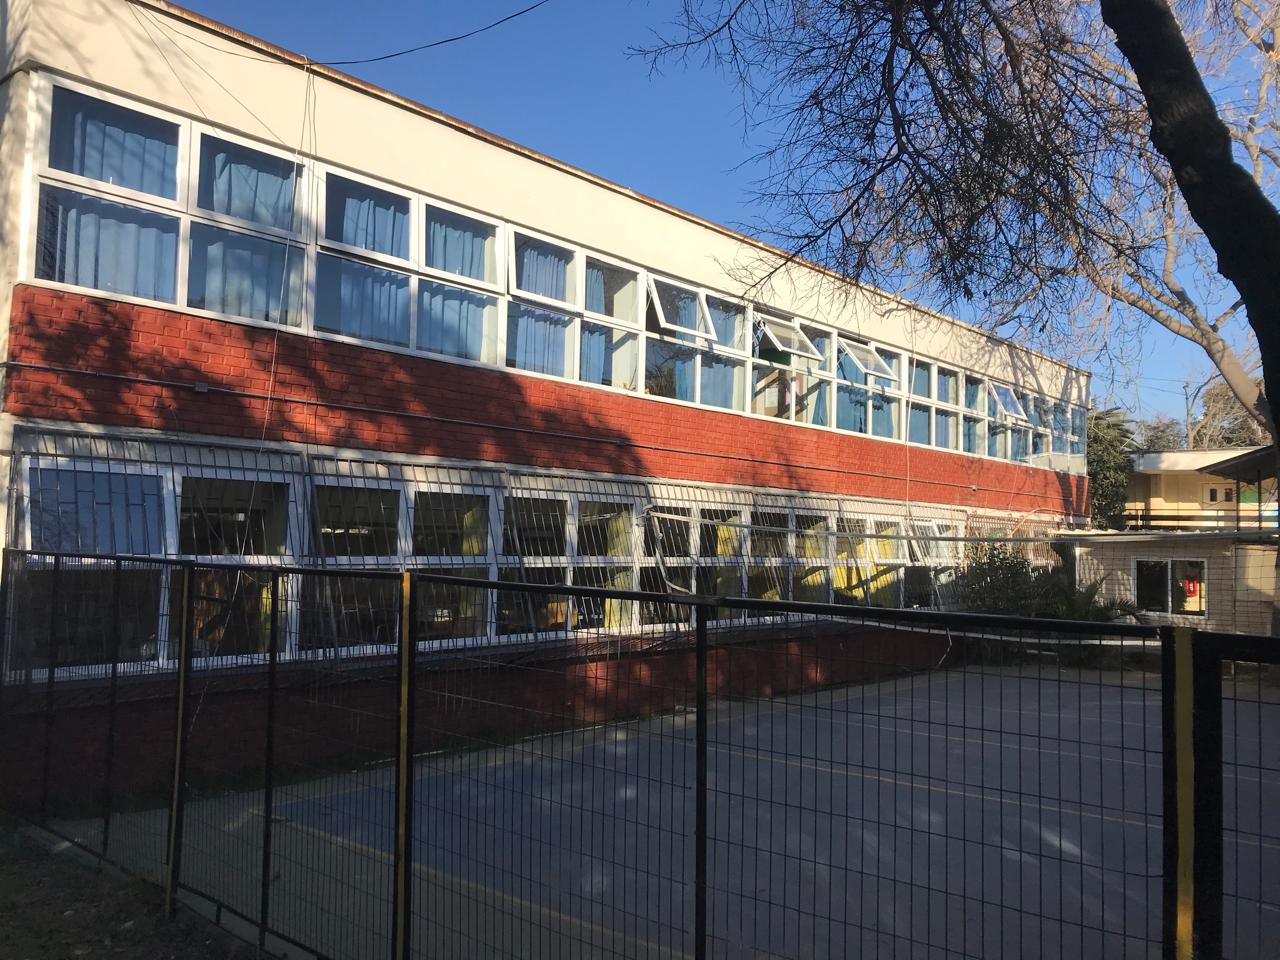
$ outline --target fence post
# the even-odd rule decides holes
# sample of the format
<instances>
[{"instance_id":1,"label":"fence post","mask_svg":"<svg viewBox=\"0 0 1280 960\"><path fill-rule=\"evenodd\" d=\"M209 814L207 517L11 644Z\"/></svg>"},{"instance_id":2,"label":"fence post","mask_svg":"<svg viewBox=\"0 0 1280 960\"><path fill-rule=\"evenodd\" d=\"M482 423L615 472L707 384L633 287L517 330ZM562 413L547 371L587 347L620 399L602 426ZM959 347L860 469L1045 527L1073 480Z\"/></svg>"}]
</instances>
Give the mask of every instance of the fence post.
<instances>
[{"instance_id":1,"label":"fence post","mask_svg":"<svg viewBox=\"0 0 1280 960\"><path fill-rule=\"evenodd\" d=\"M1223 841L1222 688L1222 652L1220 642L1189 627L1162 628L1162 701L1164 804L1164 955L1169 960L1218 960L1222 955Z\"/></svg>"},{"instance_id":2,"label":"fence post","mask_svg":"<svg viewBox=\"0 0 1280 960\"><path fill-rule=\"evenodd\" d=\"M695 657L696 666L695 803L695 928L694 960L705 960L707 953L707 871L708 849L707 822L707 734L708 720L707 637L706 608L698 604L694 607L696 634Z\"/></svg>"},{"instance_id":3,"label":"fence post","mask_svg":"<svg viewBox=\"0 0 1280 960\"><path fill-rule=\"evenodd\" d=\"M165 890L165 911L172 918L176 905L176 896L180 875L184 805L184 789L189 731L189 692L194 602L191 563L182 565L182 612L179 631L177 688L173 775L167 849L167 870Z\"/></svg>"},{"instance_id":4,"label":"fence post","mask_svg":"<svg viewBox=\"0 0 1280 960\"><path fill-rule=\"evenodd\" d=\"M279 576L273 572L270 576L268 646L267 696L265 722L262 854L261 871L260 916L258 942L260 951L265 951L265 943L269 922L274 786L275 710L277 678L278 650L278 592Z\"/></svg>"},{"instance_id":5,"label":"fence post","mask_svg":"<svg viewBox=\"0 0 1280 960\"><path fill-rule=\"evenodd\" d=\"M396 785L396 844L394 854L395 883L394 920L394 956L400 960L409 960L412 952L411 918L412 898L413 831L412 827L414 732L413 712L415 684L415 648L414 607L411 575L405 571L401 577L401 602L398 659L399 700L398 709Z\"/></svg>"},{"instance_id":6,"label":"fence post","mask_svg":"<svg viewBox=\"0 0 1280 960\"><path fill-rule=\"evenodd\" d=\"M111 631L110 638L110 670L108 710L106 736L106 751L103 790L103 827L101 857L106 858L108 854L113 803L114 756L116 740L118 681L121 631L120 627L122 563L117 559L113 562Z\"/></svg>"},{"instance_id":7,"label":"fence post","mask_svg":"<svg viewBox=\"0 0 1280 960\"><path fill-rule=\"evenodd\" d=\"M12 573L10 548L0 549L0 714L7 705L8 685L7 680L13 667L12 634L9 612L10 581Z\"/></svg>"},{"instance_id":8,"label":"fence post","mask_svg":"<svg viewBox=\"0 0 1280 960\"><path fill-rule=\"evenodd\" d=\"M41 788L39 810L39 822L43 827L48 821L49 782L51 773L52 738L54 717L54 686L57 664L57 608L60 597L61 558L54 555L49 604L44 715L44 735Z\"/></svg>"}]
</instances>

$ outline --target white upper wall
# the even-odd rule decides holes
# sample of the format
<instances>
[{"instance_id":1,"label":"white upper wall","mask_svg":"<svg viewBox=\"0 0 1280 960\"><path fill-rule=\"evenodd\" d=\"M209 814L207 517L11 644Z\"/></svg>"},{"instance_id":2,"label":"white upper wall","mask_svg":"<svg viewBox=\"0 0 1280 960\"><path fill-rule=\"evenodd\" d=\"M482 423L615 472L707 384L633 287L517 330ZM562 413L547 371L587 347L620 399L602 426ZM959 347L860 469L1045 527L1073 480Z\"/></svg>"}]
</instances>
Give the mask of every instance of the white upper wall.
<instances>
[{"instance_id":1,"label":"white upper wall","mask_svg":"<svg viewBox=\"0 0 1280 960\"><path fill-rule=\"evenodd\" d=\"M324 67L303 67L303 59L158 0L0 0L6 63L3 75L26 68L45 68L276 145L346 167L683 280L740 295L762 264L774 262L777 254L762 244ZM780 270L752 299L916 353L1017 383L1043 394L1083 404L1088 400L1088 374L876 291L853 288L806 264ZM0 264L11 287L14 233L7 229L0 241ZM23 177L21 164L5 163L0 176L0 197L15 196L13 178ZM314 106L305 110L310 82Z\"/></svg>"}]
</instances>

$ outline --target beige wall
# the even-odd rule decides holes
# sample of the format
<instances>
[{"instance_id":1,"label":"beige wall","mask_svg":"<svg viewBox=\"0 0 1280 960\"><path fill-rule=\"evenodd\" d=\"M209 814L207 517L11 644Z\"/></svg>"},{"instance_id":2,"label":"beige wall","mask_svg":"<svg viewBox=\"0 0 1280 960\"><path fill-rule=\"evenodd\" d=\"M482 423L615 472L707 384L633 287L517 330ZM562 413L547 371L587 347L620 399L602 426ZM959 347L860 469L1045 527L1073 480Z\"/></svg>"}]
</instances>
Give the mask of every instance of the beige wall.
<instances>
[{"instance_id":1,"label":"beige wall","mask_svg":"<svg viewBox=\"0 0 1280 960\"><path fill-rule=\"evenodd\" d=\"M1179 543L1166 538L1158 542L1108 541L1104 535L1077 542L1077 583L1082 584L1104 578L1102 597L1135 602L1134 563L1136 559L1203 560L1207 564L1204 594L1206 612L1204 616L1142 614L1144 622L1190 626L1202 629L1270 634L1276 583L1276 546L1260 544L1235 544L1227 539L1197 539Z\"/></svg>"},{"instance_id":2,"label":"beige wall","mask_svg":"<svg viewBox=\"0 0 1280 960\"><path fill-rule=\"evenodd\" d=\"M1234 498L1236 493L1234 481L1196 471L1134 474L1128 486L1126 508L1127 512L1174 515L1219 515L1223 522L1235 523L1237 511L1235 502L1224 502L1223 491L1230 490ZM1262 489L1264 516L1275 518L1276 484L1274 480L1263 480ZM1240 503L1239 514L1242 523L1257 518L1257 503ZM1219 491L1218 502L1210 502L1205 494L1210 485ZM1246 485L1241 484L1241 493L1246 492Z\"/></svg>"},{"instance_id":3,"label":"beige wall","mask_svg":"<svg viewBox=\"0 0 1280 960\"><path fill-rule=\"evenodd\" d=\"M740 295L774 256L726 233L518 147L498 145L459 122L365 92L199 26L153 0L11 0L6 28L10 63L36 63L112 90L294 150L304 143L315 156L688 281ZM753 299L927 356L1017 382L1043 393L1083 404L1087 399L1087 378L1069 368L889 298L865 291L852 294L811 268L793 267L780 271ZM303 127L310 79L314 98L314 125Z\"/></svg>"}]
</instances>

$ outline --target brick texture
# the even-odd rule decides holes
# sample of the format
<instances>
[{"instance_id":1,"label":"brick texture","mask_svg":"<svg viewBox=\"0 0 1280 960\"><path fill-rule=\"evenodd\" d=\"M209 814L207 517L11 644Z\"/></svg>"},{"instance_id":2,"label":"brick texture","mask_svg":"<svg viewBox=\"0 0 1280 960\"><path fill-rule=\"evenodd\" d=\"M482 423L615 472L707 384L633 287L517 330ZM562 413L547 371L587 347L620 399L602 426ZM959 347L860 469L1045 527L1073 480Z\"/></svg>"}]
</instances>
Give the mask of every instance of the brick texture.
<instances>
[{"instance_id":1,"label":"brick texture","mask_svg":"<svg viewBox=\"0 0 1280 960\"><path fill-rule=\"evenodd\" d=\"M654 401L567 383L434 360L28 285L18 285L13 298L9 374L5 381L4 409L13 415L108 425L363 448L383 451L713 483L728 483L1023 512L1076 515L1084 513L1086 479L1040 469Z\"/></svg>"}]
</instances>

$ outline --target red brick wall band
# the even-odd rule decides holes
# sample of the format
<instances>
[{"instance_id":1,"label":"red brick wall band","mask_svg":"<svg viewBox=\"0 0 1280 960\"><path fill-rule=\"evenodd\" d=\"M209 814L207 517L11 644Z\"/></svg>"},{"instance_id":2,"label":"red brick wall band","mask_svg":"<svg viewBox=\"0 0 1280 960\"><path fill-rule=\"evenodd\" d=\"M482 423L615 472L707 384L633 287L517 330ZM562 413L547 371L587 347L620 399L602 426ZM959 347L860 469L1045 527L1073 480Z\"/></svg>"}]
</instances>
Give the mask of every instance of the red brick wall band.
<instances>
[{"instance_id":1,"label":"red brick wall band","mask_svg":"<svg viewBox=\"0 0 1280 960\"><path fill-rule=\"evenodd\" d=\"M715 483L728 483L1024 512L1082 515L1086 478L1036 468L645 399L564 382L451 363L22 284L14 294L4 409L14 415L100 424L372 449L382 451Z\"/></svg>"}]
</instances>

